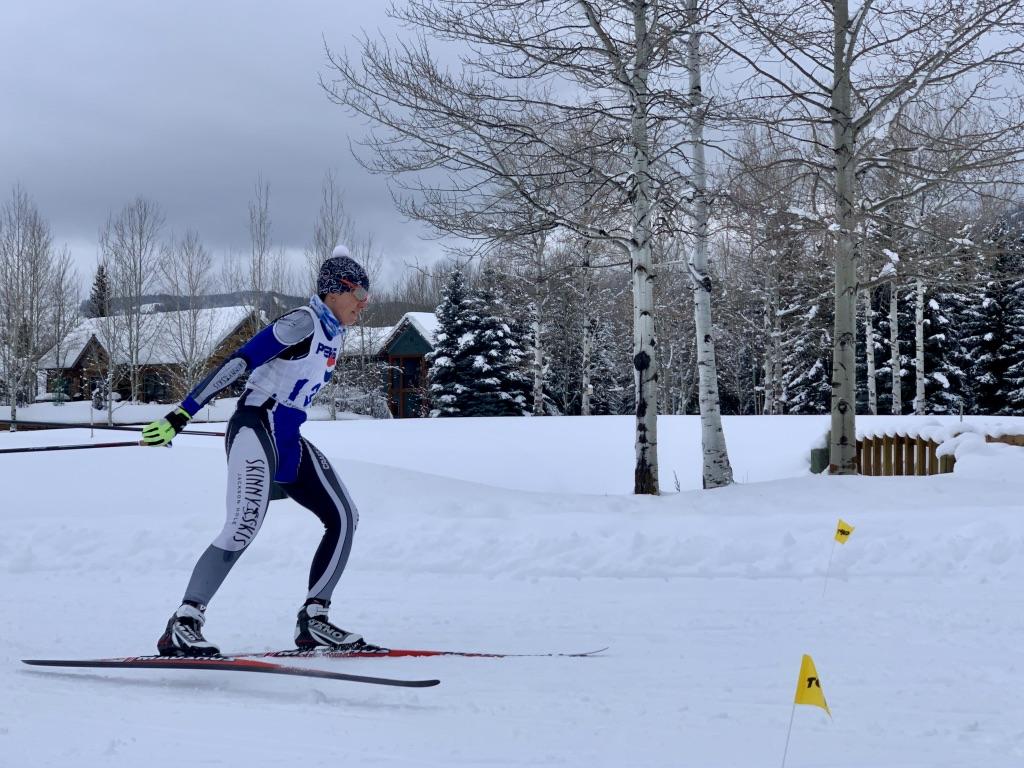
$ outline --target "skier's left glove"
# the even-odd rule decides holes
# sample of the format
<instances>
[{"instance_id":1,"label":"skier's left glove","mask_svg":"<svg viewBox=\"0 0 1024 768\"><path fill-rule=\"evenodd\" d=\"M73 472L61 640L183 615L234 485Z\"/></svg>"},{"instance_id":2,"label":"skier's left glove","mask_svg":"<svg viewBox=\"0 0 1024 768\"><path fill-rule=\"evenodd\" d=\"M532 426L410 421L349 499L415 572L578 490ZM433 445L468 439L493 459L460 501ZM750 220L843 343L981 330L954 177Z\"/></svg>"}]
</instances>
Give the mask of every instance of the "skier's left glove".
<instances>
[{"instance_id":1,"label":"skier's left glove","mask_svg":"<svg viewBox=\"0 0 1024 768\"><path fill-rule=\"evenodd\" d=\"M141 444L145 446L162 446L171 442L177 434L181 432L192 418L183 408L178 407L163 418L152 422L143 428Z\"/></svg>"}]
</instances>

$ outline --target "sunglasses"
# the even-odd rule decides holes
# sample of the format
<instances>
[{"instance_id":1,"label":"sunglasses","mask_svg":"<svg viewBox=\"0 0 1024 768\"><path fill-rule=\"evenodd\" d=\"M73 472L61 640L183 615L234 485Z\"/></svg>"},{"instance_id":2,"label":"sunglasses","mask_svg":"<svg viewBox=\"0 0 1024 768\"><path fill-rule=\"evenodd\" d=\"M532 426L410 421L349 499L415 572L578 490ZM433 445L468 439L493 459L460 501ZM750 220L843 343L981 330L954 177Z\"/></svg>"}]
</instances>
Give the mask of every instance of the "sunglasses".
<instances>
[{"instance_id":1,"label":"sunglasses","mask_svg":"<svg viewBox=\"0 0 1024 768\"><path fill-rule=\"evenodd\" d=\"M367 289L357 284L343 278L339 278L339 281L350 289L357 301L361 303L368 301L369 293Z\"/></svg>"}]
</instances>

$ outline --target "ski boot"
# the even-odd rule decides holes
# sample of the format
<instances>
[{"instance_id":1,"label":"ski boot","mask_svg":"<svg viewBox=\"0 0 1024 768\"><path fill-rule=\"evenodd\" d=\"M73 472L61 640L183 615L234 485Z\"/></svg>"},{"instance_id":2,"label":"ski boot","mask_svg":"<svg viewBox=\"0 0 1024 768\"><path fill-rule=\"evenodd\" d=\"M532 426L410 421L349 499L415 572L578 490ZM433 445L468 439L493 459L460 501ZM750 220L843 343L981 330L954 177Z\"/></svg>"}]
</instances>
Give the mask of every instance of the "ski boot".
<instances>
[{"instance_id":1,"label":"ski boot","mask_svg":"<svg viewBox=\"0 0 1024 768\"><path fill-rule=\"evenodd\" d=\"M169 620L165 631L158 641L157 648L161 656L190 657L216 656L220 654L219 648L205 639L202 634L202 627L205 622L204 611L206 607L184 602Z\"/></svg>"},{"instance_id":2,"label":"ski boot","mask_svg":"<svg viewBox=\"0 0 1024 768\"><path fill-rule=\"evenodd\" d=\"M361 635L349 632L330 623L327 618L329 605L329 601L310 600L299 610L295 634L295 645L301 650L323 649L337 651L352 651L375 650L378 648L365 642Z\"/></svg>"}]
</instances>

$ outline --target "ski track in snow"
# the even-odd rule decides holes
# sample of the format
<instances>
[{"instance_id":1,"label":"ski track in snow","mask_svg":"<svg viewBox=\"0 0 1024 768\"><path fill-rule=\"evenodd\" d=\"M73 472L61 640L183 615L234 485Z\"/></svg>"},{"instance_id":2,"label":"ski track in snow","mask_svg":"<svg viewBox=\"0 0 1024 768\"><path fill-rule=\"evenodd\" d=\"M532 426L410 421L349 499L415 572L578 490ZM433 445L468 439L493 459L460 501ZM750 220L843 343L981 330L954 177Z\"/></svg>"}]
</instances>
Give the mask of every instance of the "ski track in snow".
<instances>
[{"instance_id":1,"label":"ski track in snow","mask_svg":"<svg viewBox=\"0 0 1024 768\"><path fill-rule=\"evenodd\" d=\"M953 475L928 478L825 478L806 475L807 453L825 420L726 419L736 477L762 480L715 491L636 498L614 491L629 472L628 419L471 420L310 424L305 431L331 458L360 506L361 520L349 566L336 594L332 617L375 642L396 646L518 652L611 649L597 658L301 660L297 663L359 674L442 679L439 688L416 690L217 672L29 669L19 659L148 654L186 584L191 566L222 524L223 447L216 438L181 438L173 450L117 449L3 456L5 537L0 542L0 609L7 620L0 642L0 766L280 766L304 759L369 766L662 766L702 768L780 764L801 654L813 655L832 713L797 707L787 767L1009 768L1024 765L1024 673L1016 658L1024 623L1019 585L1024 574L1024 448L962 457ZM314 517L289 501L280 501L209 609L208 635L228 651L287 648L319 530ZM700 446L695 418L661 420L663 488L675 465L691 489ZM848 544L835 547L827 591L821 594L838 516L857 527ZM39 443L41 434L4 436L1 447ZM81 439L78 432L45 435L55 445Z\"/></svg>"}]
</instances>

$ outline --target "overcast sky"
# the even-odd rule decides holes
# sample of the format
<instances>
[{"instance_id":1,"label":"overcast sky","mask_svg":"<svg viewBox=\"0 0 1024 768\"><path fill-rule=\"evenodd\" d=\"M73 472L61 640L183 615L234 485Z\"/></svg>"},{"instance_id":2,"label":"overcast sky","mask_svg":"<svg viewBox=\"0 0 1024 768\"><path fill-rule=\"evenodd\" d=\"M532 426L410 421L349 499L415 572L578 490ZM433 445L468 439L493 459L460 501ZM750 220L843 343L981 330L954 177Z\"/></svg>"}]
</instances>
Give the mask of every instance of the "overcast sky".
<instances>
[{"instance_id":1,"label":"overcast sky","mask_svg":"<svg viewBox=\"0 0 1024 768\"><path fill-rule=\"evenodd\" d=\"M290 2L111 0L95 3L66 0L5 0L0 18L0 192L6 200L15 182L24 186L49 222L58 243L70 245L84 282L89 281L97 256L97 232L108 216L140 194L162 205L169 232L195 228L213 252L248 251L248 206L259 173L269 185L273 240L298 255L311 239L324 171L333 168L346 195L349 210L363 232L374 233L387 253L386 277L393 279L406 262L429 261L441 252L438 243L419 238L426 231L418 224L404 221L393 209L385 179L368 174L352 159L348 141L360 137L364 126L328 101L316 78L326 67L323 39L335 50L349 46L360 29L388 28L383 2L344 2L340 0L294 0Z\"/></svg>"}]
</instances>

